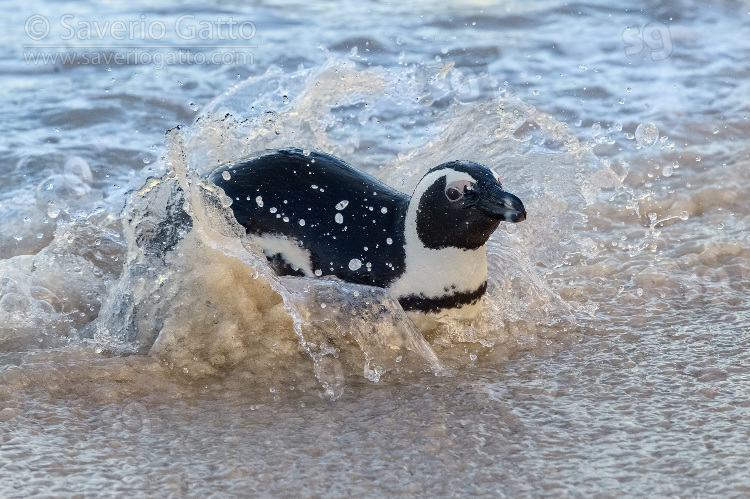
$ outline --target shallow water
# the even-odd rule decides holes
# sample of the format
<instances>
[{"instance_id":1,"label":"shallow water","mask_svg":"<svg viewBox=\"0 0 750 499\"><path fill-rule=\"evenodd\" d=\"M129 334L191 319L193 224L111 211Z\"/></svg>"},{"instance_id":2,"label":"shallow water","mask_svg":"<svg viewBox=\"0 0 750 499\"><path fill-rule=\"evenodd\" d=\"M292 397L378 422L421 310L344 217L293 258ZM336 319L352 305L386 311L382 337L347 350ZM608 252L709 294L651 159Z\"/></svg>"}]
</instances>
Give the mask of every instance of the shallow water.
<instances>
[{"instance_id":1,"label":"shallow water","mask_svg":"<svg viewBox=\"0 0 750 499\"><path fill-rule=\"evenodd\" d=\"M4 174L0 195L0 489L4 497L122 494L184 496L227 495L398 495L587 496L651 495L736 497L750 495L748 300L750 281L748 117L750 8L746 3L666 2L615 7L547 1L496 6L484 2L392 5L370 2L333 8L272 2L150 8L131 2L104 7L31 4L2 18L0 159ZM528 221L499 229L488 245L489 295L483 312L473 323L449 322L435 330L416 330L389 296L373 288L299 279L277 279L234 224L221 193L199 177L217 164L250 151L289 145L332 152L408 193L425 169L452 158L474 160L495 168L528 208ZM72 13L74 22L159 21L171 29L150 51L166 54L207 40L223 48L195 49L210 55L232 44L216 35L200 40L174 34L177 18L187 13L191 23L230 18L253 21L256 30L241 48L253 56L243 64L80 64L81 52L114 53L134 50L127 42L109 37L67 40L59 17ZM42 41L79 58L70 63L26 64ZM33 41L23 28L34 13L51 21L48 38Z\"/></svg>"}]
</instances>

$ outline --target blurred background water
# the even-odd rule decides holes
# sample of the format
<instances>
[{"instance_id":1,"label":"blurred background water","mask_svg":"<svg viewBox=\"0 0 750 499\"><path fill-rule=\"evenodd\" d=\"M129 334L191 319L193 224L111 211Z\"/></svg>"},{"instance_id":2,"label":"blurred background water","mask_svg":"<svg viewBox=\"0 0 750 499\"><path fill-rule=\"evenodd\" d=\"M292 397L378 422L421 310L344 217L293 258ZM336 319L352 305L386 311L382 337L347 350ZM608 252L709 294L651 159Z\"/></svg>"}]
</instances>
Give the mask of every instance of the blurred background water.
<instances>
[{"instance_id":1,"label":"blurred background water","mask_svg":"<svg viewBox=\"0 0 750 499\"><path fill-rule=\"evenodd\" d=\"M124 494L181 496L230 495L466 495L515 496L647 495L736 497L750 495L748 290L750 286L749 191L750 4L746 2L641 2L615 7L602 2L228 2L211 5L169 1L158 8L136 2L33 2L7 8L0 22L0 172L0 492L6 497ZM500 229L489 243L490 289L484 313L473 323L446 323L439 330L416 332L390 298L374 289L274 278L258 257L235 236L218 193L200 181L200 174L247 151L286 146L313 148L337 155L407 193L428 167L458 157L493 166L530 210L526 223Z\"/></svg>"}]
</instances>

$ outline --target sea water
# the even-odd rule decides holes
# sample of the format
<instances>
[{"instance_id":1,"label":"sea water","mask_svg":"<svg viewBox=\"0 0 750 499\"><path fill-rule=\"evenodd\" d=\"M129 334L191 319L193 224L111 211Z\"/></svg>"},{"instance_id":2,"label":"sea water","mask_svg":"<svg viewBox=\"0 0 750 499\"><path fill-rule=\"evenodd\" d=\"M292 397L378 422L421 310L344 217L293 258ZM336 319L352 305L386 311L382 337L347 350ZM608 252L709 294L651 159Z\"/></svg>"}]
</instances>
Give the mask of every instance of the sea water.
<instances>
[{"instance_id":1,"label":"sea water","mask_svg":"<svg viewBox=\"0 0 750 499\"><path fill-rule=\"evenodd\" d=\"M543 2L346 3L334 6L281 3L168 4L158 8L128 3L33 4L5 12L0 57L0 162L0 492L7 497L125 494L138 496L399 495L577 496L600 495L744 496L750 493L748 291L750 280L748 124L750 8L746 3L646 2L623 6ZM488 243L489 280L484 309L474 321L448 321L428 330L417 329L386 291L327 280L277 278L231 216L231 199L202 178L218 164L258 150L289 146L332 153L408 194L427 169L450 159L473 160L494 168L529 211L525 223L502 226Z\"/></svg>"}]
</instances>

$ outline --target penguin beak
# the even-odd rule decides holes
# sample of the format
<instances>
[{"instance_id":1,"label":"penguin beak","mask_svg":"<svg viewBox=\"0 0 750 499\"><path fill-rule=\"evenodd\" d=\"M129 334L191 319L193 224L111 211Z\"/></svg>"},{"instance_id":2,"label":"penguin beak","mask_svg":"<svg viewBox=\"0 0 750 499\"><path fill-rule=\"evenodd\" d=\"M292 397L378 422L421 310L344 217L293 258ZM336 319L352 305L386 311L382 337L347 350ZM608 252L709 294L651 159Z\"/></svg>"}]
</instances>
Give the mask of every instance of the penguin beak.
<instances>
[{"instance_id":1,"label":"penguin beak","mask_svg":"<svg viewBox=\"0 0 750 499\"><path fill-rule=\"evenodd\" d=\"M498 220L516 223L526 220L526 211L522 202L519 198L514 195L503 190L500 185L490 184L484 188L475 206L483 213L489 217Z\"/></svg>"}]
</instances>

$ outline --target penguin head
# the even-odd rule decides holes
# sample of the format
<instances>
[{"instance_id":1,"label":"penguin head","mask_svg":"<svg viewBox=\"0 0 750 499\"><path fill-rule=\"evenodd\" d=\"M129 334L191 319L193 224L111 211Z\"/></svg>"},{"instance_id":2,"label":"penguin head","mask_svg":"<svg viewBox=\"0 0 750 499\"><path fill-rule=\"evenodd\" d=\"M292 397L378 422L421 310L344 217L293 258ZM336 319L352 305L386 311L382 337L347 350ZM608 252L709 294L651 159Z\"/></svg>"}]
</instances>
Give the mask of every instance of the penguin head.
<instances>
[{"instance_id":1,"label":"penguin head","mask_svg":"<svg viewBox=\"0 0 750 499\"><path fill-rule=\"evenodd\" d=\"M424 176L415 189L410 205L416 204L416 228L418 237L424 246L431 249L440 249L450 247L465 249L476 249L484 245L487 240L502 221L517 223L526 219L526 212L522 202L519 198L503 190L499 176L490 169L477 163L466 161L452 161L433 168Z\"/></svg>"}]
</instances>

